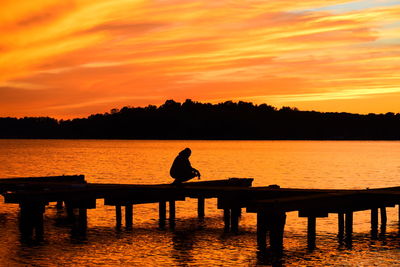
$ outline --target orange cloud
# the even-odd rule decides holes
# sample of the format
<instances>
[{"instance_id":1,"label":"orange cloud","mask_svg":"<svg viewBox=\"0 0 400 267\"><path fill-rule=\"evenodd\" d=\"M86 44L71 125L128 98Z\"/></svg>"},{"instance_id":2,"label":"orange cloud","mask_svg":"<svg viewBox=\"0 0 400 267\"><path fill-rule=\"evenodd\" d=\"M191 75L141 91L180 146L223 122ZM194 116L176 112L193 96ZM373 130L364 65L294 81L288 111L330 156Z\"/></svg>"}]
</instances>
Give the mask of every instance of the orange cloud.
<instances>
[{"instance_id":1,"label":"orange cloud","mask_svg":"<svg viewBox=\"0 0 400 267\"><path fill-rule=\"evenodd\" d=\"M181 99L190 98L206 101L241 99L272 104L312 108L313 103L319 110L330 110L335 102L355 100L371 104L371 98L383 100L385 95L400 95L399 79L400 73L399 26L400 5L394 1L386 0L370 6L368 1L323 1L317 0L285 1L208 1L105 0L35 1L10 1L5 2L0 15L0 99L0 116L49 115L59 117L84 116L124 105L159 104L169 98ZM383 104L347 106L345 111L362 112L386 112L388 107ZM345 4L336 9L337 4Z\"/></svg>"}]
</instances>

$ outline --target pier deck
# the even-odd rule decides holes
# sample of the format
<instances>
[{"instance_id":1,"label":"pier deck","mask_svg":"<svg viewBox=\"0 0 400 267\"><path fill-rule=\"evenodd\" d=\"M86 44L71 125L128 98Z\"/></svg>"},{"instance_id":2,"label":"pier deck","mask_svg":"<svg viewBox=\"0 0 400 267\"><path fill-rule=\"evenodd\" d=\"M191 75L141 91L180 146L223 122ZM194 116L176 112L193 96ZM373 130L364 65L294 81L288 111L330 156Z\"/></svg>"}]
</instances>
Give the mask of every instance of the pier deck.
<instances>
[{"instance_id":1,"label":"pier deck","mask_svg":"<svg viewBox=\"0 0 400 267\"><path fill-rule=\"evenodd\" d=\"M20 178L0 180L0 191L3 195L6 203L15 203L20 205L21 233L30 237L35 230L36 237L41 238L43 234L43 215L45 208L50 202L65 203L67 213L72 217L74 208L79 210L78 220L80 228L85 231L87 224L87 209L96 208L96 201L104 198L104 204L115 206L116 227L122 227L122 207L125 207L125 226L130 229L133 225L133 205L148 203L159 203L159 226L164 228L167 215L165 206L169 203L169 217L170 225L174 226L175 214L175 201L183 201L188 198L198 198L198 218L204 218L204 207L206 198L217 198L217 208L224 210L224 219L225 231L238 232L241 212L242 208L251 213L257 213L257 238L259 249L264 250L266 246L268 233L271 248L278 251L282 249L285 223L287 212L297 211L300 217L307 217L307 230L308 244L310 248L315 247L316 240L316 223L318 217L327 217L331 212L338 215L338 237L351 241L354 211L371 210L371 234L374 238L378 232L378 211L380 210L382 228L387 224L386 207L392 207L400 203L400 187L357 190L323 189L302 189L284 188L274 185L263 187L251 187L253 179L247 178L233 178L225 180L194 182L189 182L179 186L168 184L149 185L131 184L104 184L88 183L84 180L84 176L68 176L33 178Z\"/></svg>"}]
</instances>

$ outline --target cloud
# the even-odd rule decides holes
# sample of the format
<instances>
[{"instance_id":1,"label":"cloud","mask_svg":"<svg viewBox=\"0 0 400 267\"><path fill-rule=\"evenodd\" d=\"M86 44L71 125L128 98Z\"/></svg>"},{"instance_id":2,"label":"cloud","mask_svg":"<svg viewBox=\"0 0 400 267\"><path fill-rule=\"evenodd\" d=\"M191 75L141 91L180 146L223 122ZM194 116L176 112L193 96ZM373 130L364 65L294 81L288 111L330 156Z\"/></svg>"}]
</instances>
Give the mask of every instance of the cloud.
<instances>
[{"instance_id":1,"label":"cloud","mask_svg":"<svg viewBox=\"0 0 400 267\"><path fill-rule=\"evenodd\" d=\"M381 94L398 93L396 86L400 68L399 31L400 4L386 0L382 2L339 0L271 1L252 0L198 1L177 0L169 1L144 0L140 1L124 0L83 0L55 1L48 0L22 1L4 1L8 12L0 11L0 83L41 87L47 90L33 90L29 96L30 101L23 101L24 96L18 86L3 86L21 96L13 103L16 111L21 103L30 105L29 110L41 109L57 116L64 107L75 114L72 109L88 112L99 112L98 108L109 104L134 105L146 101L162 103L166 98L182 99L195 97L200 100L227 98L282 101L301 104L305 99L313 102L354 98L360 99ZM10 105L7 110L0 107L0 116L11 110Z\"/></svg>"}]
</instances>

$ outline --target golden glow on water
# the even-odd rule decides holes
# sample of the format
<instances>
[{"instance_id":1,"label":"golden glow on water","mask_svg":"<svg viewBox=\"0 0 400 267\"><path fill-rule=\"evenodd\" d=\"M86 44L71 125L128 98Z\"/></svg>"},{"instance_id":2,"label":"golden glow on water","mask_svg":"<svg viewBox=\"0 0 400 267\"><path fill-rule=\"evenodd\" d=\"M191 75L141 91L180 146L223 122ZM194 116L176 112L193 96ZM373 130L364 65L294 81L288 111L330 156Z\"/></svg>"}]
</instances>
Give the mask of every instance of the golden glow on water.
<instances>
[{"instance_id":1,"label":"golden glow on water","mask_svg":"<svg viewBox=\"0 0 400 267\"><path fill-rule=\"evenodd\" d=\"M185 147L190 147L193 151L191 158L192 165L201 171L203 180L224 179L230 177L253 177L255 186L278 184L283 187L312 188L357 188L395 186L400 185L400 142L318 141L116 141L94 140L0 140L0 177L35 176L71 174L85 174L89 182L120 183L167 183L172 181L168 174L170 165L178 152ZM116 231L114 208L103 205L103 201L98 201L97 208L88 212L88 234L86 239L75 238L54 207L47 208L45 216L45 243L31 246L19 242L17 222L18 207L14 205L0 204L0 226L3 232L0 242L0 259L7 265L70 265L74 266L93 265L169 266L200 265L251 266L257 264L255 216L244 212L240 224L239 235L223 234L221 211L216 209L216 200L206 200L206 220L197 221L196 201L192 199L177 202L177 217L176 230L158 230L158 206L154 204L138 205L134 207L134 229L130 231L124 229ZM398 244L397 209L388 208L388 226L386 239L370 240L369 212L359 212L354 214L354 240L352 249L341 246L336 239L337 223L336 214L317 220L317 250L310 252L306 250L306 218L298 218L297 213L289 213L285 230L285 251L284 262L288 265L393 265L400 259Z\"/></svg>"},{"instance_id":2,"label":"golden glow on water","mask_svg":"<svg viewBox=\"0 0 400 267\"><path fill-rule=\"evenodd\" d=\"M107 141L89 140L0 140L0 157L2 164L0 168L0 177L37 176L69 174L85 174L88 182L137 183L167 183L172 181L169 175L169 167L179 151L188 146L193 152L191 159L192 165L201 170L202 179L224 179L230 177L255 177L254 185L259 186L271 184L278 184L284 187L338 188L361 188L397 185L397 177L400 171L400 142L312 141L127 141L111 140Z\"/></svg>"}]
</instances>

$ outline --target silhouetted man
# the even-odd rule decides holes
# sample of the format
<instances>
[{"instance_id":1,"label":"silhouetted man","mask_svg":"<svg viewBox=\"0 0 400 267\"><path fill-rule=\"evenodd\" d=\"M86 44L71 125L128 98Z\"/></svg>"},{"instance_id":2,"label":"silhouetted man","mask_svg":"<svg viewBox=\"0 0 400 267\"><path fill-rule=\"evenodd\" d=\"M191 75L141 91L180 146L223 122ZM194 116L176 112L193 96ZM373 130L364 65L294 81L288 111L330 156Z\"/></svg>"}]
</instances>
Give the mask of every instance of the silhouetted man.
<instances>
[{"instance_id":1,"label":"silhouetted man","mask_svg":"<svg viewBox=\"0 0 400 267\"><path fill-rule=\"evenodd\" d=\"M179 184L183 182L187 181L197 176L200 180L200 172L191 166L189 159L191 152L190 148L185 148L185 149L181 151L175 159L172 165L170 171L170 175L176 180L172 183L175 184Z\"/></svg>"}]
</instances>

